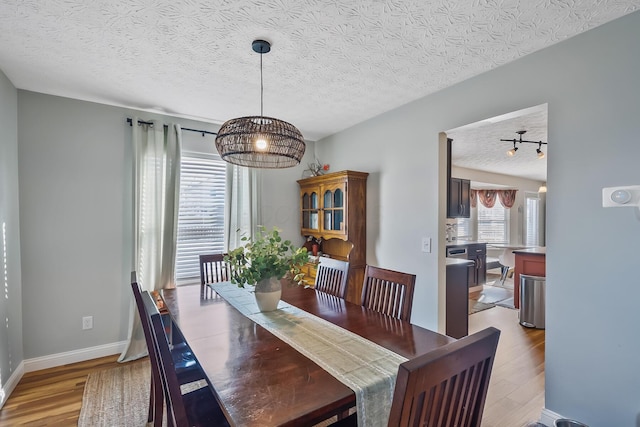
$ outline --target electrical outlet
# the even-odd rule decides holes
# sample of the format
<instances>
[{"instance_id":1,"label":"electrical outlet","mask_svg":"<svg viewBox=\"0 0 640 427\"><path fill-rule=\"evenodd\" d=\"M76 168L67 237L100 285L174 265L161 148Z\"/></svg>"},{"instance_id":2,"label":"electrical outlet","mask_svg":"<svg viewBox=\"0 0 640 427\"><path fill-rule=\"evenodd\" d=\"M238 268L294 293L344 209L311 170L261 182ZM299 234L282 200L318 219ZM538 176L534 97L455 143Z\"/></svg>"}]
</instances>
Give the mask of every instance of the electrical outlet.
<instances>
[{"instance_id":1,"label":"electrical outlet","mask_svg":"<svg viewBox=\"0 0 640 427\"><path fill-rule=\"evenodd\" d=\"M423 237L422 240L422 252L429 253L431 253L431 238L429 237Z\"/></svg>"},{"instance_id":2,"label":"electrical outlet","mask_svg":"<svg viewBox=\"0 0 640 427\"><path fill-rule=\"evenodd\" d=\"M88 330L93 328L93 317L91 316L86 316L82 318L82 329L84 330Z\"/></svg>"}]
</instances>

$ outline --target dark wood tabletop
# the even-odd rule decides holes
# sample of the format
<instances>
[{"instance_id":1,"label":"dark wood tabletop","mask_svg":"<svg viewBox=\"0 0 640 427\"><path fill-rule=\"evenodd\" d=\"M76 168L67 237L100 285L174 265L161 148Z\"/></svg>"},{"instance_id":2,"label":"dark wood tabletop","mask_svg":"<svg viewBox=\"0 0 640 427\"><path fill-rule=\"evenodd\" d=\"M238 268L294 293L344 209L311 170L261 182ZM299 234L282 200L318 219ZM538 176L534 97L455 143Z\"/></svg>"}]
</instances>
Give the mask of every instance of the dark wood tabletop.
<instances>
[{"instance_id":1,"label":"dark wood tabletop","mask_svg":"<svg viewBox=\"0 0 640 427\"><path fill-rule=\"evenodd\" d=\"M224 411L232 424L239 426L289 426L312 425L356 405L354 392L312 361L243 315L215 293L211 299L200 299L200 286L186 286L162 291L167 308L178 325L214 387ZM411 324L376 313L338 298L298 286L283 286L282 300L307 312L329 321L408 358L431 351L454 339Z\"/></svg>"}]
</instances>

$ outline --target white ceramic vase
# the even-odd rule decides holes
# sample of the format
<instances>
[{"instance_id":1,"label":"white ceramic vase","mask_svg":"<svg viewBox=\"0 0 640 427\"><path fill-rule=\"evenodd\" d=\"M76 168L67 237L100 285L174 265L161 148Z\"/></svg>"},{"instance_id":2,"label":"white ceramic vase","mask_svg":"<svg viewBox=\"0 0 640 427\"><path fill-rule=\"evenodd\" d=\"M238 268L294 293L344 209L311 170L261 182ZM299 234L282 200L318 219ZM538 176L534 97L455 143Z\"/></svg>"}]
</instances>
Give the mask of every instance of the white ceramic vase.
<instances>
[{"instance_id":1,"label":"white ceramic vase","mask_svg":"<svg viewBox=\"0 0 640 427\"><path fill-rule=\"evenodd\" d=\"M262 280L256 283L255 288L255 296L258 307L262 313L276 310L281 297L281 281L275 277L270 277L272 278Z\"/></svg>"}]
</instances>

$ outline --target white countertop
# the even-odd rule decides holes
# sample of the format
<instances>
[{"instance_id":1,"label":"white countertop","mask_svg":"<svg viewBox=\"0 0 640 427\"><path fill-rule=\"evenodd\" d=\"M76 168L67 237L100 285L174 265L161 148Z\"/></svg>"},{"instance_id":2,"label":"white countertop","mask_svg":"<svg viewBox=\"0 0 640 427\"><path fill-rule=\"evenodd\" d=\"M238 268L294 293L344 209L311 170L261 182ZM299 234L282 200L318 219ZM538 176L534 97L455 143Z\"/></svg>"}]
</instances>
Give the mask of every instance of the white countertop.
<instances>
[{"instance_id":1,"label":"white countertop","mask_svg":"<svg viewBox=\"0 0 640 427\"><path fill-rule=\"evenodd\" d=\"M446 257L446 264L447 266L454 265L463 265L474 264L474 261L461 258L458 258Z\"/></svg>"}]
</instances>

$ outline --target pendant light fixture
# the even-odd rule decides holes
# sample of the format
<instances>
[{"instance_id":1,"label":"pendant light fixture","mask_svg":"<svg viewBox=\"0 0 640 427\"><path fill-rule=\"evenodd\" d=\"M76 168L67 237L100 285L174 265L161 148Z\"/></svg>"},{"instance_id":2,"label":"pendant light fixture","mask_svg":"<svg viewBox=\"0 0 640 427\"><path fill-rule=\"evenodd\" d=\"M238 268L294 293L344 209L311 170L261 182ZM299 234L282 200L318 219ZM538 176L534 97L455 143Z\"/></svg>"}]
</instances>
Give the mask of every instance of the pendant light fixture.
<instances>
[{"instance_id":1,"label":"pendant light fixture","mask_svg":"<svg viewBox=\"0 0 640 427\"><path fill-rule=\"evenodd\" d=\"M513 148L507 151L506 154L511 157L515 155L518 149L515 143L529 143L538 144L538 148L536 150L538 160L539 159L545 158L545 154L542 150L542 144L546 145L548 142L523 140L522 137L527 131L525 130L521 130L516 132L519 136L519 139L502 139L499 141L512 142L513 144Z\"/></svg>"},{"instance_id":2,"label":"pendant light fixture","mask_svg":"<svg viewBox=\"0 0 640 427\"><path fill-rule=\"evenodd\" d=\"M250 116L232 119L224 123L218 132L215 142L218 152L222 159L230 163L242 166L257 168L287 168L299 164L305 152L306 146L302 135L298 129L290 123L263 115L263 77L262 56L272 50L269 42L262 40L253 40L251 49L260 54L260 116Z\"/></svg>"}]
</instances>

